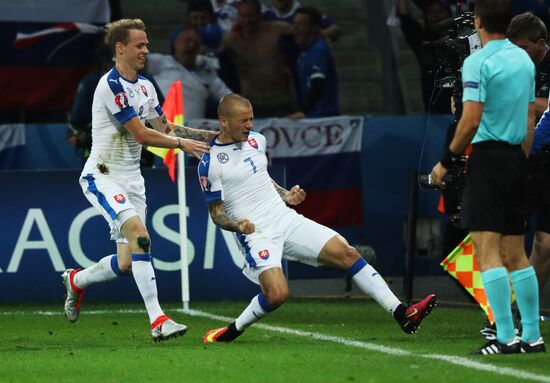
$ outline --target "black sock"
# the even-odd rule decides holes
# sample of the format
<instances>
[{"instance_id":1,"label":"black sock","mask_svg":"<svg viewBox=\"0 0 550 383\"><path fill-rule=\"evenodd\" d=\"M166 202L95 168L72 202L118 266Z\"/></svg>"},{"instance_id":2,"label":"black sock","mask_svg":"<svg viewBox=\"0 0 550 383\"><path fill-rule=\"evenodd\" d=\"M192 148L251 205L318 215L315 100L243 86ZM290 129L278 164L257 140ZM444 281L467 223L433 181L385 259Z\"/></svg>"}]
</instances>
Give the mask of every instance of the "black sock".
<instances>
[{"instance_id":1,"label":"black sock","mask_svg":"<svg viewBox=\"0 0 550 383\"><path fill-rule=\"evenodd\" d=\"M395 310L393 314L394 318L400 323L404 321L405 319L406 312L407 308L402 304L400 304Z\"/></svg>"}]
</instances>

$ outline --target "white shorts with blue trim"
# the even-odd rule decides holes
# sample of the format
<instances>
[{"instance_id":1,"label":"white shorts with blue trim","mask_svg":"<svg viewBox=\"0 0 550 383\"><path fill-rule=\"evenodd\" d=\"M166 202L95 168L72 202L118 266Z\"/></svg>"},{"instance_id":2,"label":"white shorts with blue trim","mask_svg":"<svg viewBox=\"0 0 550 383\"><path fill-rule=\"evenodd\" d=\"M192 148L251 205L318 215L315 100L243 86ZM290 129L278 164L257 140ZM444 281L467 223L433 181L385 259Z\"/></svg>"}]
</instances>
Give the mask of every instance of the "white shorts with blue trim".
<instances>
[{"instance_id":1,"label":"white shorts with blue trim","mask_svg":"<svg viewBox=\"0 0 550 383\"><path fill-rule=\"evenodd\" d=\"M263 271L275 267L281 267L282 258L297 261L319 267L318 257L325 244L338 233L331 229L307 218L297 213L292 209L287 209L282 217L273 220L273 224L265 226L253 233L246 235L238 233L236 236L240 247L245 257L245 266L242 273L254 283L259 284L259 276Z\"/></svg>"},{"instance_id":2,"label":"white shorts with blue trim","mask_svg":"<svg viewBox=\"0 0 550 383\"><path fill-rule=\"evenodd\" d=\"M85 196L88 200L103 216L108 222L110 229L111 239L119 243L128 243L121 232L121 228L125 221L137 214L145 225L146 213L147 212L144 180L140 173L131 177L117 175L89 174L81 174L80 183Z\"/></svg>"}]
</instances>

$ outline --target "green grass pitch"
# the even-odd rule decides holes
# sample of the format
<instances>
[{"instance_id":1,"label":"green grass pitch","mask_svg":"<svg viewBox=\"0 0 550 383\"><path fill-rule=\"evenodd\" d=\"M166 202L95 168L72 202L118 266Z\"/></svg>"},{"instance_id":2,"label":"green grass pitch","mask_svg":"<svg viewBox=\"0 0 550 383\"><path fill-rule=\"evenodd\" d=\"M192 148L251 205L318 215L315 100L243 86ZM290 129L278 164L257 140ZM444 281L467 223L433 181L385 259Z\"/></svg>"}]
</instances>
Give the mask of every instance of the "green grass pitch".
<instances>
[{"instance_id":1,"label":"green grass pitch","mask_svg":"<svg viewBox=\"0 0 550 383\"><path fill-rule=\"evenodd\" d=\"M164 305L168 314L176 320L189 325L189 331L185 336L156 344L150 338L147 317L141 304L101 304L83 303L80 321L73 324L67 322L61 313L61 305L21 306L0 306L0 382L295 382L504 382L531 381L550 382L550 353L527 355L471 356L469 352L484 343L478 332L483 320L480 309L437 307L425 321L416 335L404 334L393 319L372 301L335 299L292 299L279 309L248 330L232 344L202 344L202 336L207 330L228 324L214 316L236 317L248 302L190 302L195 315L182 314L178 304ZM550 323L541 322L542 335L550 341Z\"/></svg>"}]
</instances>

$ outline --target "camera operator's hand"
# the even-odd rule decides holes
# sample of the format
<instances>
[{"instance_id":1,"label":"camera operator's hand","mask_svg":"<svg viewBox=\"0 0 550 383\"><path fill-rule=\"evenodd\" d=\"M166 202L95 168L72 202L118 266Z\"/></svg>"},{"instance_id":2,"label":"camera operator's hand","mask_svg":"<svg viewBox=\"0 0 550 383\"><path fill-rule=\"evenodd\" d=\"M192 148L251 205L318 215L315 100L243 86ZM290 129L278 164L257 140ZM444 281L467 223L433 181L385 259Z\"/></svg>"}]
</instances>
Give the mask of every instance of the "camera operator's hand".
<instances>
[{"instance_id":1,"label":"camera operator's hand","mask_svg":"<svg viewBox=\"0 0 550 383\"><path fill-rule=\"evenodd\" d=\"M445 183L442 178L446 175L448 170L440 163L442 162L438 162L433 168L431 174L431 178L433 183L442 189L446 188L445 187Z\"/></svg>"}]
</instances>

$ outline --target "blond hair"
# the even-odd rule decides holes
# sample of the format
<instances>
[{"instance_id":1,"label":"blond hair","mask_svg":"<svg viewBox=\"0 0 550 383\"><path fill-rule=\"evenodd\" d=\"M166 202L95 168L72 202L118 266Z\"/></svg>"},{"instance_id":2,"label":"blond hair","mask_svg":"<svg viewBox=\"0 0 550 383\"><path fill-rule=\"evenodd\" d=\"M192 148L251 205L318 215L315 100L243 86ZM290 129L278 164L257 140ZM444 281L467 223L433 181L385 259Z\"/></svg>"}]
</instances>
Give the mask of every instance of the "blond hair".
<instances>
[{"instance_id":1,"label":"blond hair","mask_svg":"<svg viewBox=\"0 0 550 383\"><path fill-rule=\"evenodd\" d=\"M128 43L130 36L130 30L135 29L145 31L146 28L144 22L140 19L121 19L110 23L105 26L106 30L106 35L105 40L114 53L117 42L121 42L126 45Z\"/></svg>"}]
</instances>

